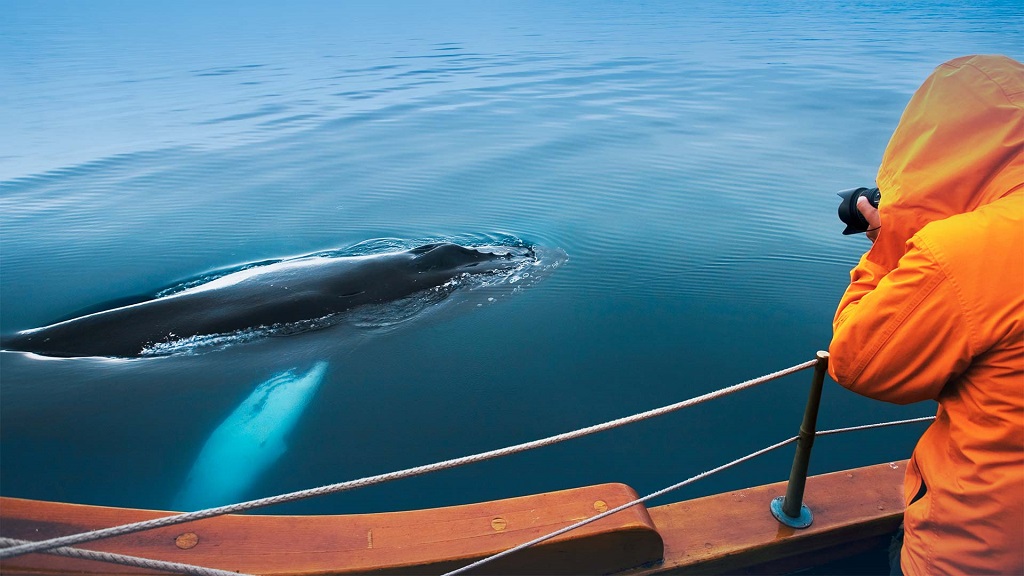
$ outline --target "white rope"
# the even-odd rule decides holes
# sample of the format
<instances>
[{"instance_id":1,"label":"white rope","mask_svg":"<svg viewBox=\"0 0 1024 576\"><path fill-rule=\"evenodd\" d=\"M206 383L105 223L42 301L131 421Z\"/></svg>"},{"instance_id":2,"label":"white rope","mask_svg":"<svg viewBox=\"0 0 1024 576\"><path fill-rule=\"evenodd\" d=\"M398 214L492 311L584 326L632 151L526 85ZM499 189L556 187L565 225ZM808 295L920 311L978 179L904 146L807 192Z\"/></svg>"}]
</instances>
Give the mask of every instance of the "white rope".
<instances>
[{"instance_id":1,"label":"white rope","mask_svg":"<svg viewBox=\"0 0 1024 576\"><path fill-rule=\"evenodd\" d=\"M295 492L187 513L169 516L9 547L0 549L0 559L145 530L188 522L316 496L325 495L442 470L534 449L608 430L666 414L725 396L815 366L819 360L811 360L788 368L667 406L581 429L504 448L403 470Z\"/></svg>"},{"instance_id":2,"label":"white rope","mask_svg":"<svg viewBox=\"0 0 1024 576\"><path fill-rule=\"evenodd\" d=\"M924 417L879 423L873 424L856 426L829 430L817 432L816 435L819 436L871 429L908 424L935 420L934 416Z\"/></svg>"},{"instance_id":3,"label":"white rope","mask_svg":"<svg viewBox=\"0 0 1024 576\"><path fill-rule=\"evenodd\" d=\"M484 558L466 566L444 574L441 576L454 576L556 537L636 505L650 500L741 463L799 440L799 436L795 436L772 445L663 489L550 533L491 556ZM918 418L820 431L815 435L826 435L877 428L934 420L934 416Z\"/></svg>"},{"instance_id":4,"label":"white rope","mask_svg":"<svg viewBox=\"0 0 1024 576\"><path fill-rule=\"evenodd\" d=\"M48 550L44 553L55 555L123 565L182 574L189 574L197 576L249 576L242 573L173 562L162 561L113 553L65 547L60 547ZM30 543L30 541L8 538L0 538L0 544L10 546Z\"/></svg>"}]
</instances>

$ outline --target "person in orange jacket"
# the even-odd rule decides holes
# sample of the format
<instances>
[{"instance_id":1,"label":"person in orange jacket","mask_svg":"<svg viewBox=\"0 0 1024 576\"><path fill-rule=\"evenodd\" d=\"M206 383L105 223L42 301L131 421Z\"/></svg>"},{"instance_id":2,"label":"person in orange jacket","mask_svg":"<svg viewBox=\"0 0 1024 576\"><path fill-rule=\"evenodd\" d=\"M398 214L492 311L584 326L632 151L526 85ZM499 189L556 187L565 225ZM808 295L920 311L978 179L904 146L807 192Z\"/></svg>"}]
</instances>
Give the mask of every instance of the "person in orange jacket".
<instances>
[{"instance_id":1,"label":"person in orange jacket","mask_svg":"<svg viewBox=\"0 0 1024 576\"><path fill-rule=\"evenodd\" d=\"M882 196L877 211L862 197L856 206L869 222L872 245L854 269L834 319L829 370L836 382L864 396L900 404L931 400L939 402L935 420L919 439L905 477L905 531L900 566L905 574L1024 574L1024 64L1003 56L967 56L940 65L912 97L885 151L876 181Z\"/></svg>"}]
</instances>

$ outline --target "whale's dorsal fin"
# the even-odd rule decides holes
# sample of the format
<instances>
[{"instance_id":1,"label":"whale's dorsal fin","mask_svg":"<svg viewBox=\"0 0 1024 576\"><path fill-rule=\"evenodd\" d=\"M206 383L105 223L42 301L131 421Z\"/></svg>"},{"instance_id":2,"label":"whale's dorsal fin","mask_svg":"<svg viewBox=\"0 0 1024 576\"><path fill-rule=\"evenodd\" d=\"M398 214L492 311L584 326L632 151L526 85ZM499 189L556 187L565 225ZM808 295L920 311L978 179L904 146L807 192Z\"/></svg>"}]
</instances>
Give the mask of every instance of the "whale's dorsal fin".
<instances>
[{"instance_id":1,"label":"whale's dorsal fin","mask_svg":"<svg viewBox=\"0 0 1024 576\"><path fill-rule=\"evenodd\" d=\"M410 250L409 251L411 254L420 255L424 254L443 244L441 243L431 243L433 244L428 244L417 247Z\"/></svg>"}]
</instances>

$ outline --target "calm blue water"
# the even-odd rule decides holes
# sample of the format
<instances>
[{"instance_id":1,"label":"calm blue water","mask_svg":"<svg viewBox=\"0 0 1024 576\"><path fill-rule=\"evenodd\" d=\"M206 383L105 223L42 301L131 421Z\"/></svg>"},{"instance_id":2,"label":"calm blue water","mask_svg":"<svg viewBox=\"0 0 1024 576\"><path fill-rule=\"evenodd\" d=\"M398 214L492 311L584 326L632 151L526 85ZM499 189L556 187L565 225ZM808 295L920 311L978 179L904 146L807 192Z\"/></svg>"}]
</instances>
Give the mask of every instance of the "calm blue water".
<instances>
[{"instance_id":1,"label":"calm blue water","mask_svg":"<svg viewBox=\"0 0 1024 576\"><path fill-rule=\"evenodd\" d=\"M519 291L472 292L388 330L345 327L233 346L206 353L129 361L90 359L49 360L0 352L0 494L152 509L168 507L208 437L259 384L284 370L328 361L326 378L287 439L287 452L245 493L248 498L362 477L517 443L661 406L809 359L828 344L833 309L867 240L840 236L834 190L872 183L882 151L911 93L937 64L958 55L989 52L1024 58L1023 10L1017 2L550 2L202 3L6 2L0 31L0 329L5 333L47 324L99 303L144 294L225 267L387 240L406 247L428 240L513 238L565 253L568 261ZM446 505L617 480L647 493L797 433L810 374L804 374L654 421L525 455L274 509L270 512L363 512ZM811 469L819 472L907 457L922 427L820 439ZM896 407L861 399L833 384L825 390L821 428L932 414L933 404ZM678 492L674 500L783 479L793 456L789 448Z\"/></svg>"}]
</instances>

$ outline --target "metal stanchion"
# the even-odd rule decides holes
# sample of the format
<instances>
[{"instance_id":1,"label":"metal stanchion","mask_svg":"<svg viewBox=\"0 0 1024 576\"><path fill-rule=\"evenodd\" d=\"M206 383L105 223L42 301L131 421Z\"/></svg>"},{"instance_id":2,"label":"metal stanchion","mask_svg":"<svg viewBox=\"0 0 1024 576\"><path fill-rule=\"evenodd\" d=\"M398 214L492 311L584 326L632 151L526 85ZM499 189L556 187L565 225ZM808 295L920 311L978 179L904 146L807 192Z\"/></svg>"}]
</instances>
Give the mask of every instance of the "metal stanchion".
<instances>
[{"instance_id":1,"label":"metal stanchion","mask_svg":"<svg viewBox=\"0 0 1024 576\"><path fill-rule=\"evenodd\" d=\"M781 496L773 499L770 506L772 514L782 524L795 528L806 528L812 524L813 516L809 508L802 503L811 451L816 433L816 422L825 375L827 371L829 356L828 352L819 351L806 407L797 442L797 446L785 497Z\"/></svg>"}]
</instances>

